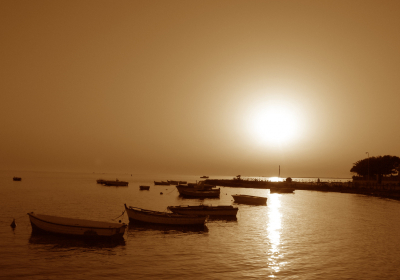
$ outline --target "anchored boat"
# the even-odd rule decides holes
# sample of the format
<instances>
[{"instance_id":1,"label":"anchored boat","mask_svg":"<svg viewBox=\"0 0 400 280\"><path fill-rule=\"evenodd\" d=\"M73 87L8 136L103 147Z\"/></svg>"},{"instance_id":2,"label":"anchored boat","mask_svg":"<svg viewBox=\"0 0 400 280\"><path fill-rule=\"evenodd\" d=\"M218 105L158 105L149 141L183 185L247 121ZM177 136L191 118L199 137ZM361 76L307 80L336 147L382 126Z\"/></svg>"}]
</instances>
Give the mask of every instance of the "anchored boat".
<instances>
[{"instance_id":1,"label":"anchored boat","mask_svg":"<svg viewBox=\"0 0 400 280\"><path fill-rule=\"evenodd\" d=\"M104 185L109 186L128 186L129 183L125 181L119 181L118 179L114 181L109 180L105 180L101 183Z\"/></svg>"},{"instance_id":2,"label":"anchored boat","mask_svg":"<svg viewBox=\"0 0 400 280\"><path fill-rule=\"evenodd\" d=\"M154 185L170 185L168 182L164 181L154 181Z\"/></svg>"},{"instance_id":3,"label":"anchored boat","mask_svg":"<svg viewBox=\"0 0 400 280\"><path fill-rule=\"evenodd\" d=\"M28 213L32 227L32 232L45 232L55 234L69 235L91 237L122 237L124 233L127 226L126 224L115 223L71 218L62 217L40 214L36 214L33 212Z\"/></svg>"},{"instance_id":4,"label":"anchored boat","mask_svg":"<svg viewBox=\"0 0 400 280\"><path fill-rule=\"evenodd\" d=\"M147 223L157 224L172 225L204 225L207 220L208 216L204 215L203 216L191 215L182 215L173 213L163 212L148 210L136 207L129 206L129 208L125 203L125 209L130 221L137 221Z\"/></svg>"},{"instance_id":5,"label":"anchored boat","mask_svg":"<svg viewBox=\"0 0 400 280\"><path fill-rule=\"evenodd\" d=\"M234 202L241 204L245 204L260 205L265 205L267 200L267 197L263 197L247 195L236 194L231 196L234 198Z\"/></svg>"},{"instance_id":6,"label":"anchored boat","mask_svg":"<svg viewBox=\"0 0 400 280\"><path fill-rule=\"evenodd\" d=\"M187 197L206 198L212 198L219 197L220 195L220 189L202 189L190 187L183 185L178 185L176 187L181 196Z\"/></svg>"},{"instance_id":7,"label":"anchored boat","mask_svg":"<svg viewBox=\"0 0 400 280\"><path fill-rule=\"evenodd\" d=\"M186 215L199 215L220 216L236 216L237 212L238 212L238 208L231 205L218 205L220 206L205 205L191 206L188 205L184 206L168 206L169 210L175 213Z\"/></svg>"}]
</instances>

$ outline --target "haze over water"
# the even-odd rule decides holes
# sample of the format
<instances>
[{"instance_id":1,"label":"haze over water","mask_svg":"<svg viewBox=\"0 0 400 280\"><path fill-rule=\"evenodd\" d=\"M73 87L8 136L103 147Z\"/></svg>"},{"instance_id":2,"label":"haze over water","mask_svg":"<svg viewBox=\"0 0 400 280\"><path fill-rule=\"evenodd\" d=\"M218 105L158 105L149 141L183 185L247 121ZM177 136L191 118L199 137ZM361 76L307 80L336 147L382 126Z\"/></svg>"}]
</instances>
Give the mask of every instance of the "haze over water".
<instances>
[{"instance_id":1,"label":"haze over water","mask_svg":"<svg viewBox=\"0 0 400 280\"><path fill-rule=\"evenodd\" d=\"M1 276L7 279L208 279L396 279L400 273L400 243L398 238L400 202L361 195L305 191L297 191L293 194L269 194L268 190L233 188L221 188L221 199L208 199L204 200L180 198L174 186L154 186L152 181L169 179L195 181L200 176L186 176L178 177L119 174L21 172L22 182L11 181L15 173L2 171L0 175L0 203L3 209L0 218L0 266ZM268 196L268 206L254 206L240 205L236 221L209 221L203 231L179 230L129 226L123 242L88 244L82 241L50 236L31 236L31 228L26 213L31 212L106 221L111 221L116 218L128 222L126 215L117 218L124 210L123 204L162 211L169 205L233 204L231 195L238 193ZM95 183L100 176L129 181L129 187L106 187ZM150 191L139 191L139 185L151 185ZM14 231L9 226L14 216L18 225Z\"/></svg>"}]
</instances>

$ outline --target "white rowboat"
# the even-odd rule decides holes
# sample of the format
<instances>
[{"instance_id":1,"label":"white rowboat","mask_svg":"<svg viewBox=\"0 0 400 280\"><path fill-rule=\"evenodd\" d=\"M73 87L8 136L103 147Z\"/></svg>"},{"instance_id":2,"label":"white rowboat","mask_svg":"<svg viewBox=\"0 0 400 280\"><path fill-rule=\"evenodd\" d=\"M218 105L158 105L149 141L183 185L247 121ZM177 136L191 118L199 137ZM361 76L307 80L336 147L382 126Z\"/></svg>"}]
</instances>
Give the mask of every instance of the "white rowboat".
<instances>
[{"instance_id":1,"label":"white rowboat","mask_svg":"<svg viewBox=\"0 0 400 280\"><path fill-rule=\"evenodd\" d=\"M205 205L192 206L186 205L188 206L168 206L169 210L175 213L186 215L199 215L220 216L236 216L237 212L238 212L238 208L231 205L227 205L225 206L221 205L217 206Z\"/></svg>"},{"instance_id":2,"label":"white rowboat","mask_svg":"<svg viewBox=\"0 0 400 280\"><path fill-rule=\"evenodd\" d=\"M231 196L233 197L235 202L241 204L246 204L261 205L265 205L267 200L267 197L262 197L247 195L236 194Z\"/></svg>"},{"instance_id":3,"label":"white rowboat","mask_svg":"<svg viewBox=\"0 0 400 280\"><path fill-rule=\"evenodd\" d=\"M147 223L159 224L170 225L204 225L207 220L208 216L202 215L204 216L188 215L183 215L172 213L163 212L148 210L130 206L129 207L125 205L125 209L130 221L137 221Z\"/></svg>"},{"instance_id":4,"label":"white rowboat","mask_svg":"<svg viewBox=\"0 0 400 280\"><path fill-rule=\"evenodd\" d=\"M40 214L36 214L32 212L28 213L32 227L33 232L44 232L56 234L71 235L77 236L96 237L122 237L124 233L127 226L126 224L87 220L62 217Z\"/></svg>"}]
</instances>

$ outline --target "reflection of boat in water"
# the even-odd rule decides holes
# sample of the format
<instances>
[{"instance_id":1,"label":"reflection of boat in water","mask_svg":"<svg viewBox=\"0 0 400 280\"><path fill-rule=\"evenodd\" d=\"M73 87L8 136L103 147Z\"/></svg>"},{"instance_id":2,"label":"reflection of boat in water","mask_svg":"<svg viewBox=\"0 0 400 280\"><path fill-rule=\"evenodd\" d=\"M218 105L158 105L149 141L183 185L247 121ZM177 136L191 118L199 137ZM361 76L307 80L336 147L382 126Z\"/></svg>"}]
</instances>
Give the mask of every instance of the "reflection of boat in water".
<instances>
[{"instance_id":1,"label":"reflection of boat in water","mask_svg":"<svg viewBox=\"0 0 400 280\"><path fill-rule=\"evenodd\" d=\"M130 223L127 230L129 235L131 231L132 232L158 231L170 234L173 233L201 233L208 232L208 228L205 224L193 226L194 225L170 225L162 224L140 223Z\"/></svg>"},{"instance_id":2,"label":"reflection of boat in water","mask_svg":"<svg viewBox=\"0 0 400 280\"><path fill-rule=\"evenodd\" d=\"M177 188L180 195L184 197L204 198L212 198L219 197L220 195L220 189L204 189L189 187L185 185L179 185L175 187Z\"/></svg>"},{"instance_id":3,"label":"reflection of boat in water","mask_svg":"<svg viewBox=\"0 0 400 280\"><path fill-rule=\"evenodd\" d=\"M245 204L260 205L265 205L267 200L267 197L263 197L247 195L236 194L231 196L234 198L234 202L241 204Z\"/></svg>"},{"instance_id":4,"label":"reflection of boat in water","mask_svg":"<svg viewBox=\"0 0 400 280\"><path fill-rule=\"evenodd\" d=\"M208 205L202 205L194 206L185 205L181 206L168 206L169 210L175 213L186 215L198 215L221 216L236 216L238 209L238 208L231 205L220 205L216 206Z\"/></svg>"},{"instance_id":5,"label":"reflection of boat in water","mask_svg":"<svg viewBox=\"0 0 400 280\"><path fill-rule=\"evenodd\" d=\"M140 190L149 190L150 188L150 186L140 186Z\"/></svg>"},{"instance_id":6,"label":"reflection of boat in water","mask_svg":"<svg viewBox=\"0 0 400 280\"><path fill-rule=\"evenodd\" d=\"M206 216L182 215L173 213L163 212L148 210L130 206L129 207L125 205L125 209L130 221L137 221L145 223L161 224L168 225L204 225L208 217Z\"/></svg>"},{"instance_id":7,"label":"reflection of boat in water","mask_svg":"<svg viewBox=\"0 0 400 280\"><path fill-rule=\"evenodd\" d=\"M168 182L164 181L154 181L154 185L170 185Z\"/></svg>"},{"instance_id":8,"label":"reflection of boat in water","mask_svg":"<svg viewBox=\"0 0 400 280\"><path fill-rule=\"evenodd\" d=\"M295 190L295 188L281 188L277 187L279 188L270 188L270 193L293 193Z\"/></svg>"},{"instance_id":9,"label":"reflection of boat in water","mask_svg":"<svg viewBox=\"0 0 400 280\"><path fill-rule=\"evenodd\" d=\"M13 177L13 181L21 181L21 177Z\"/></svg>"},{"instance_id":10,"label":"reflection of boat in water","mask_svg":"<svg viewBox=\"0 0 400 280\"><path fill-rule=\"evenodd\" d=\"M97 221L70 218L47 215L40 214L36 214L32 212L28 213L32 227L32 231L36 233L37 232L67 235L71 235L87 237L114 237L122 237L125 231L126 224Z\"/></svg>"},{"instance_id":11,"label":"reflection of boat in water","mask_svg":"<svg viewBox=\"0 0 400 280\"><path fill-rule=\"evenodd\" d=\"M77 248L113 248L118 246L122 246L126 245L124 238L83 238L79 236L65 235L37 234L32 231L31 237L29 239L29 244L42 245L51 245L55 247L68 248L74 249Z\"/></svg>"}]
</instances>

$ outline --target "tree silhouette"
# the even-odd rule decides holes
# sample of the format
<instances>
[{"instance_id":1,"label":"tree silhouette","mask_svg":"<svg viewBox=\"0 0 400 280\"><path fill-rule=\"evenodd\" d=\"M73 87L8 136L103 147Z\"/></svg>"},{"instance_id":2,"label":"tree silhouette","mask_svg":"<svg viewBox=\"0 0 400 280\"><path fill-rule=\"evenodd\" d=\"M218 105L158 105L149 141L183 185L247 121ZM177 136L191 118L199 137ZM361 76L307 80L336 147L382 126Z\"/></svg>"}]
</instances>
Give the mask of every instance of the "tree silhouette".
<instances>
[{"instance_id":1,"label":"tree silhouette","mask_svg":"<svg viewBox=\"0 0 400 280\"><path fill-rule=\"evenodd\" d=\"M350 171L356 173L360 176L366 177L369 174L370 177L378 175L378 176L387 175L392 175L397 174L400 166L400 158L396 156L385 155L385 156L372 157L360 160L353 164L353 166Z\"/></svg>"}]
</instances>

